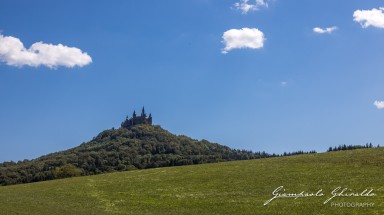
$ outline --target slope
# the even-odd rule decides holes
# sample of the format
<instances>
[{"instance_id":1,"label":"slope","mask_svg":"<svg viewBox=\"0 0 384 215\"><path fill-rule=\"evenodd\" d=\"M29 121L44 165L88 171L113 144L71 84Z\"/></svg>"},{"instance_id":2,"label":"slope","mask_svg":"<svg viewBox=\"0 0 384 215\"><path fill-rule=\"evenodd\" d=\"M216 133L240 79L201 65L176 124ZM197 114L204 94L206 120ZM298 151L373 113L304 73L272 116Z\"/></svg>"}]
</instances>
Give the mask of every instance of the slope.
<instances>
[{"instance_id":1,"label":"slope","mask_svg":"<svg viewBox=\"0 0 384 215\"><path fill-rule=\"evenodd\" d=\"M384 186L383 182L384 148L364 149L274 158L176 167L170 167L112 173L20 185L0 187L0 198L2 202L0 209L4 214L118 214L384 214ZM272 198L272 191L280 186L284 186L286 193L315 192L321 189L325 196L301 198L282 198L271 201L268 205L263 205L267 200ZM367 197L336 197L326 204L325 200L332 196L331 191L338 187L347 188L360 193L365 189L372 189L375 196ZM357 203L368 203L374 205L362 207L341 207L342 202Z\"/></svg>"}]
</instances>

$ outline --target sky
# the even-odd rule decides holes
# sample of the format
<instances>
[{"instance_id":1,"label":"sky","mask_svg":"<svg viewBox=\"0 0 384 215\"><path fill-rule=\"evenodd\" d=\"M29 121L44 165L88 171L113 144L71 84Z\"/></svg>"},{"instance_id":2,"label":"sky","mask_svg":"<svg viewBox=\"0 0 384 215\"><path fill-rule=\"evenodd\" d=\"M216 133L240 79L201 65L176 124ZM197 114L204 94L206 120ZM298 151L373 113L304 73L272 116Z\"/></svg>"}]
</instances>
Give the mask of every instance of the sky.
<instances>
[{"instance_id":1,"label":"sky","mask_svg":"<svg viewBox=\"0 0 384 215\"><path fill-rule=\"evenodd\" d=\"M325 151L330 146L371 143L384 145L383 119L384 115L384 0L313 0L230 0L140 1L136 0L96 1L33 1L1 0L0 8L0 162L37 158L42 155L71 148L88 141L105 129L118 128L126 116L145 107L148 113L152 113L154 123L173 133L216 142L232 148L279 153L301 150Z\"/></svg>"}]
</instances>

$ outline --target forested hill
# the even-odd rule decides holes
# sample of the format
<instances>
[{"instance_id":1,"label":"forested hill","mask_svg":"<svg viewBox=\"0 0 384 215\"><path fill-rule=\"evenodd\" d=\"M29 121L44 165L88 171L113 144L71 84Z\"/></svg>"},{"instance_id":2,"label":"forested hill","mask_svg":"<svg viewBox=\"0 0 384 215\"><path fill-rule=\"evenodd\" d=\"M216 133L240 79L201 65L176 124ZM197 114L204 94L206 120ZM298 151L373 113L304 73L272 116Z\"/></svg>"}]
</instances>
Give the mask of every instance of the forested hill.
<instances>
[{"instance_id":1,"label":"forested hill","mask_svg":"<svg viewBox=\"0 0 384 215\"><path fill-rule=\"evenodd\" d=\"M108 172L161 167L208 163L224 161L252 159L271 156L265 153L254 153L250 151L229 149L231 148L218 144L209 142L205 140L198 141L182 135L180 136L174 135L158 126L146 125L138 125L129 129L123 128L107 130L102 132L92 140L77 147L68 150L46 155L30 161L10 162L0 163L0 184L4 185L33 182L84 175L90 175Z\"/></svg>"}]
</instances>

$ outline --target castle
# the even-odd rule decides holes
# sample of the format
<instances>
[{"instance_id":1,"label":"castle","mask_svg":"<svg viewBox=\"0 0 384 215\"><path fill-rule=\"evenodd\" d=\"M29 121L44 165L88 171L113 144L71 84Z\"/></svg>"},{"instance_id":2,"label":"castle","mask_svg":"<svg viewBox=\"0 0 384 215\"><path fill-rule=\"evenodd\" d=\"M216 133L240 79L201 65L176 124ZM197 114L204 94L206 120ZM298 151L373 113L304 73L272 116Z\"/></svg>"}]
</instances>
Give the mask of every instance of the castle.
<instances>
[{"instance_id":1,"label":"castle","mask_svg":"<svg viewBox=\"0 0 384 215\"><path fill-rule=\"evenodd\" d=\"M125 122L122 122L121 127L124 128L130 128L133 126L140 124L147 124L152 125L152 116L150 113L148 117L147 116L144 108L143 106L142 111L140 116L137 116L135 111L134 111L132 116L129 120L128 117L127 115Z\"/></svg>"}]
</instances>

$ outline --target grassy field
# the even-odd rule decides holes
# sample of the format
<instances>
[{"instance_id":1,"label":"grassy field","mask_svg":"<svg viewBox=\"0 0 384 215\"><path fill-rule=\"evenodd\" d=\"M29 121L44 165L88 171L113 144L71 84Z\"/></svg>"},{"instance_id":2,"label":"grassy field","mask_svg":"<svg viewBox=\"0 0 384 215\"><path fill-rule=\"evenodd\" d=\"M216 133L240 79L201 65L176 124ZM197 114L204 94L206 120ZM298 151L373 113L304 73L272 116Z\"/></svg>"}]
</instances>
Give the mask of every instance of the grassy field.
<instances>
[{"instance_id":1,"label":"grassy field","mask_svg":"<svg viewBox=\"0 0 384 215\"><path fill-rule=\"evenodd\" d=\"M357 150L305 155L289 157L186 166L121 172L20 185L0 187L0 214L26 214L30 215L59 214L384 214L384 148ZM272 193L278 186L285 186L285 193L316 192L321 189L324 196L318 196L303 198L278 198L265 205L266 201L272 198ZM368 196L336 197L324 205L324 201L332 196L331 191L338 187L347 188L359 193L367 189L373 189L374 196ZM372 204L363 207L362 203Z\"/></svg>"}]
</instances>

